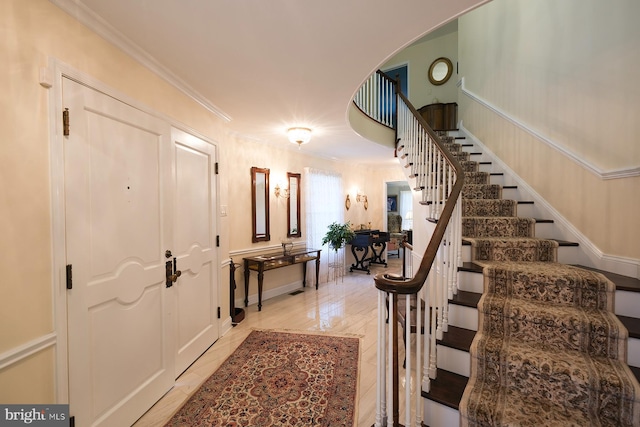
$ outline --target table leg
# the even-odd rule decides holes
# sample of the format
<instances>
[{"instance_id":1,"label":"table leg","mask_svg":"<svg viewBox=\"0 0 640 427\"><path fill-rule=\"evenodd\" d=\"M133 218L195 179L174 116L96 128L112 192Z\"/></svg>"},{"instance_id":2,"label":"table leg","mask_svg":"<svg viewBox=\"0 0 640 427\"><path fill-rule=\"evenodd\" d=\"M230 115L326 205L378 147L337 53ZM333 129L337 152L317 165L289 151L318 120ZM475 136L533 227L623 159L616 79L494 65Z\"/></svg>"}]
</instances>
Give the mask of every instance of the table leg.
<instances>
[{"instance_id":1,"label":"table leg","mask_svg":"<svg viewBox=\"0 0 640 427\"><path fill-rule=\"evenodd\" d=\"M318 252L315 264L316 264L316 276L315 285L316 291L318 288L319 281L320 263L320 252Z\"/></svg>"},{"instance_id":2,"label":"table leg","mask_svg":"<svg viewBox=\"0 0 640 427\"><path fill-rule=\"evenodd\" d=\"M365 263L370 261L371 259L367 257L369 250L369 246L361 246L351 245L351 250L354 257L357 262L350 267L350 273L354 270L364 271L370 274L369 266ZM358 253L362 253L361 257L358 256Z\"/></svg>"},{"instance_id":3,"label":"table leg","mask_svg":"<svg viewBox=\"0 0 640 427\"><path fill-rule=\"evenodd\" d=\"M303 278L302 285L303 283L303 288L306 287L306 283L307 269L307 261L305 261L302 263L303 271Z\"/></svg>"},{"instance_id":4,"label":"table leg","mask_svg":"<svg viewBox=\"0 0 640 427\"><path fill-rule=\"evenodd\" d=\"M246 308L248 305L248 301L249 283L250 275L249 264L248 260L244 260L244 281L245 295L244 304Z\"/></svg>"},{"instance_id":5,"label":"table leg","mask_svg":"<svg viewBox=\"0 0 640 427\"><path fill-rule=\"evenodd\" d=\"M264 270L264 266L261 262L258 273L258 311L261 311L262 305L262 294L263 286Z\"/></svg>"}]
</instances>

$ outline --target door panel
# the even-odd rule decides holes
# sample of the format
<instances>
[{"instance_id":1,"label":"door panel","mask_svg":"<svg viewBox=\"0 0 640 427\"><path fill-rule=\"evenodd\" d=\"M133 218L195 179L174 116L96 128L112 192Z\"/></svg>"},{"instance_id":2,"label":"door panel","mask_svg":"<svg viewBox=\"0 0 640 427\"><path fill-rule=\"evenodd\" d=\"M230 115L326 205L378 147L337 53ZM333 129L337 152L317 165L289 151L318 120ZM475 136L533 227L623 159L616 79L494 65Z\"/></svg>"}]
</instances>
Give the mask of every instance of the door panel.
<instances>
[{"instance_id":1,"label":"door panel","mask_svg":"<svg viewBox=\"0 0 640 427\"><path fill-rule=\"evenodd\" d=\"M165 287L164 250L171 245L171 215L162 191L170 181L171 166L170 129L168 125L150 115L78 83L63 79L63 101L71 116L71 133L65 140L65 224L67 264L72 264L73 287L67 294L68 319L70 411L79 425L130 425L160 398L173 385L175 374L175 347L170 320L174 291Z\"/></svg>"},{"instance_id":2,"label":"door panel","mask_svg":"<svg viewBox=\"0 0 640 427\"><path fill-rule=\"evenodd\" d=\"M174 129L172 133L172 137L175 154L174 210L176 219L174 227L174 253L178 268L182 273L176 284L177 292L177 346L176 375L180 374L208 348L219 336L217 316L217 278L215 242L216 231L215 224L215 158L215 147L190 134Z\"/></svg>"}]
</instances>

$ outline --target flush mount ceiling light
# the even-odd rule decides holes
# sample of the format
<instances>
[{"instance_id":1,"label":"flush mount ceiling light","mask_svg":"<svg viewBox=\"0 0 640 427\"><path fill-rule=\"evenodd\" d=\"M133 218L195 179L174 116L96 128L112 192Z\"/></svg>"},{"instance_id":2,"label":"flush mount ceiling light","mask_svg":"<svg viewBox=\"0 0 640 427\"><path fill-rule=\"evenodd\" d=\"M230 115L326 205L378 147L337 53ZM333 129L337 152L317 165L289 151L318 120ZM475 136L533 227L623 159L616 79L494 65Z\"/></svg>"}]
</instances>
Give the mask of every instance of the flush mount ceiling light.
<instances>
[{"instance_id":1,"label":"flush mount ceiling light","mask_svg":"<svg viewBox=\"0 0 640 427\"><path fill-rule=\"evenodd\" d=\"M298 144L299 148L303 144L305 144L309 142L311 138L311 129L303 127L293 127L288 129L287 134L288 132L288 138L290 142Z\"/></svg>"}]
</instances>

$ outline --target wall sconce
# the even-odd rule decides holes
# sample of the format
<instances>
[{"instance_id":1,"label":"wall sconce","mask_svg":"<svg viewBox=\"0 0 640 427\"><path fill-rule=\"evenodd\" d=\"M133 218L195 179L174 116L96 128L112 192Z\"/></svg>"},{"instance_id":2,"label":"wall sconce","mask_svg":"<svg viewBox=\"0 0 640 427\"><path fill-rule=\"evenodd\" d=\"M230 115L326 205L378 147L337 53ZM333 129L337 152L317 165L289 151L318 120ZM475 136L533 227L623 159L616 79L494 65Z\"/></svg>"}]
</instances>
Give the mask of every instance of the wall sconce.
<instances>
[{"instance_id":1,"label":"wall sconce","mask_svg":"<svg viewBox=\"0 0 640 427\"><path fill-rule=\"evenodd\" d=\"M356 197L356 201L359 203L363 203L365 211L366 210L368 209L368 199L366 195L362 194L359 193L359 190Z\"/></svg>"},{"instance_id":2,"label":"wall sconce","mask_svg":"<svg viewBox=\"0 0 640 427\"><path fill-rule=\"evenodd\" d=\"M276 184L276 185L274 188L274 195L277 197L289 198L290 194L289 193L289 189L287 188L282 190L279 185L280 184Z\"/></svg>"},{"instance_id":3,"label":"wall sconce","mask_svg":"<svg viewBox=\"0 0 640 427\"><path fill-rule=\"evenodd\" d=\"M350 209L351 203L349 194L347 194L345 202L345 207L347 211Z\"/></svg>"},{"instance_id":4,"label":"wall sconce","mask_svg":"<svg viewBox=\"0 0 640 427\"><path fill-rule=\"evenodd\" d=\"M302 144L306 144L310 141L312 132L310 128L302 127L293 127L289 128L287 132L289 141L292 143L297 143L300 149Z\"/></svg>"}]
</instances>

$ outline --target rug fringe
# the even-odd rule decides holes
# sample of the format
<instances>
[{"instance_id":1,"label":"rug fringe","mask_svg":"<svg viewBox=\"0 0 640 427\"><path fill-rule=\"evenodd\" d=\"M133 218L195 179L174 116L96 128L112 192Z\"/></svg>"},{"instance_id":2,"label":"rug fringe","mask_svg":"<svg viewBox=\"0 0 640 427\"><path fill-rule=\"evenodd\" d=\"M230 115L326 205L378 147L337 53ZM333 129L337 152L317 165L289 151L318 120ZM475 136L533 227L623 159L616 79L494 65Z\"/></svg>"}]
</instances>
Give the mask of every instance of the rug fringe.
<instances>
[{"instance_id":1,"label":"rug fringe","mask_svg":"<svg viewBox=\"0 0 640 427\"><path fill-rule=\"evenodd\" d=\"M364 338L364 335L351 333L337 333L333 331L316 331L302 330L281 328L275 329L265 329L253 327L249 329L253 331L268 332L291 333L297 334L308 335L318 335L339 337L348 338L357 338L361 340Z\"/></svg>"}]
</instances>

